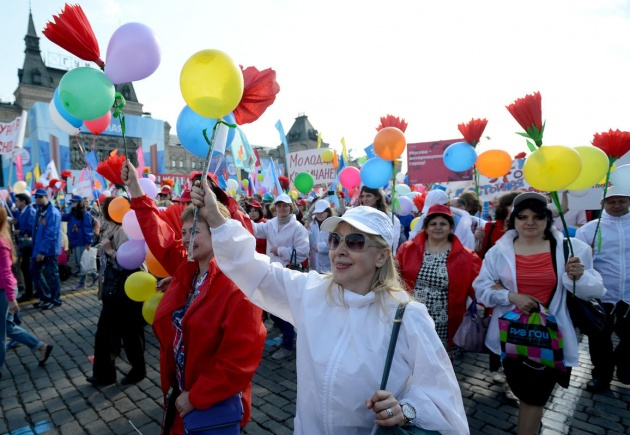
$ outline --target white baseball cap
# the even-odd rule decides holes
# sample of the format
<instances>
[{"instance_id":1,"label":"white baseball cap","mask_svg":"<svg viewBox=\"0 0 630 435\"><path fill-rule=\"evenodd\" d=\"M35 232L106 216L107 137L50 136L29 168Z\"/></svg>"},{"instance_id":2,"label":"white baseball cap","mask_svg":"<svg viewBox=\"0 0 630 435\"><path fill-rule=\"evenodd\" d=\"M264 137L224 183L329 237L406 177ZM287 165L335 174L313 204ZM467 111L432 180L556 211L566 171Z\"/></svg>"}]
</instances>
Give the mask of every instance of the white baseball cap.
<instances>
[{"instance_id":1,"label":"white baseball cap","mask_svg":"<svg viewBox=\"0 0 630 435\"><path fill-rule=\"evenodd\" d=\"M612 186L607 189L606 196L606 198L614 197L615 196L630 197L630 192L626 190L618 188L614 187L616 186Z\"/></svg>"},{"instance_id":2,"label":"white baseball cap","mask_svg":"<svg viewBox=\"0 0 630 435\"><path fill-rule=\"evenodd\" d=\"M284 193L279 195L274 199L273 204L275 204L279 202L287 203L288 204L292 204L292 200L291 199L288 195Z\"/></svg>"},{"instance_id":3,"label":"white baseball cap","mask_svg":"<svg viewBox=\"0 0 630 435\"><path fill-rule=\"evenodd\" d=\"M320 213L325 212L329 207L330 209L330 204L327 200L323 199L321 199L316 202L313 213Z\"/></svg>"},{"instance_id":4,"label":"white baseball cap","mask_svg":"<svg viewBox=\"0 0 630 435\"><path fill-rule=\"evenodd\" d=\"M366 206L357 206L346 211L343 216L337 217L329 217L322 223L321 227L322 231L333 232L337 225L342 222L345 222L358 230L367 234L378 235L382 237L390 247L393 245L393 225L391 219L384 213L372 207Z\"/></svg>"}]
</instances>

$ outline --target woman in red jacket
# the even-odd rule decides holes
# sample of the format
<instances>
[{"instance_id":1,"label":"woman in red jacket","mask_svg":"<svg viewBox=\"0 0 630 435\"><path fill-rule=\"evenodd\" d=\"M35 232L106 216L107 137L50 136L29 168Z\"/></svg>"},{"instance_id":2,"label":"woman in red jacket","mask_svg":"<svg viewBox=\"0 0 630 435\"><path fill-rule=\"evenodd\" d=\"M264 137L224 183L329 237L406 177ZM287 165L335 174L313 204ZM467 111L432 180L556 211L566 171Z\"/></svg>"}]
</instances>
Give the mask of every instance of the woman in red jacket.
<instances>
[{"instance_id":1,"label":"woman in red jacket","mask_svg":"<svg viewBox=\"0 0 630 435\"><path fill-rule=\"evenodd\" d=\"M253 200L248 203L246 208L249 216L252 222L257 223L263 223L267 221L267 220L264 216L263 206L257 201ZM266 254L267 238L256 238L256 252L262 254Z\"/></svg>"},{"instance_id":2,"label":"woman in red jacket","mask_svg":"<svg viewBox=\"0 0 630 435\"><path fill-rule=\"evenodd\" d=\"M454 226L454 219L449 207L442 205L434 205L427 211L422 231L413 239L402 244L397 253L400 272L408 291L420 302L426 305L429 312L434 321L437 333L452 358L456 353L452 340L465 314L467 297L474 297L472 283L479 273L481 266L481 260L473 251L463 246L457 237L452 233Z\"/></svg>"},{"instance_id":3,"label":"woman in red jacket","mask_svg":"<svg viewBox=\"0 0 630 435\"><path fill-rule=\"evenodd\" d=\"M195 261L189 262L186 248L191 237L193 214L192 206L182 212L182 239L176 239L173 230L161 219L153 200L145 195L139 183L135 168L127 160L122 172L122 178L132 197L132 205L149 249L173 279L155 313L153 329L160 342L160 366L161 386L165 396L172 389L164 421L163 434L184 434L183 418L191 411L207 409L238 394L242 394L243 415L241 428L249 421L251 408L251 381L261 359L266 333L261 317L261 310L249 302L242 292L218 268L214 256L209 226L200 217L197 223L192 254ZM226 216L244 220L232 199L221 212ZM175 415L168 412L174 408ZM217 190L216 180L212 181Z\"/></svg>"}]
</instances>

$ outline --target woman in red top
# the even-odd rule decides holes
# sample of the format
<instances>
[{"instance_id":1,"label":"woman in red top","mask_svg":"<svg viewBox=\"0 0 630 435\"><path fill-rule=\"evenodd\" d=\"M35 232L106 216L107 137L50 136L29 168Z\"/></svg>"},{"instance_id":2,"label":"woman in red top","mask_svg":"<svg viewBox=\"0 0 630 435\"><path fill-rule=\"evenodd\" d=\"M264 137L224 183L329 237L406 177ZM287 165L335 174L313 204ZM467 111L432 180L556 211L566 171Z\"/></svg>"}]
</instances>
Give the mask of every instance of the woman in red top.
<instances>
[{"instance_id":1,"label":"woman in red top","mask_svg":"<svg viewBox=\"0 0 630 435\"><path fill-rule=\"evenodd\" d=\"M188 262L186 248L191 237L193 214L192 206L182 213L182 240L176 239L173 230L161 219L153 200L145 195L139 183L135 168L127 161L122 172L122 178L132 197L132 207L135 211L149 249L173 279L155 313L153 328L160 342L160 366L161 386L165 396L172 389L171 397L177 400L169 399L162 433L184 434L183 417L194 409L204 410L241 392L244 411L241 428L249 421L251 408L251 381L261 359L266 332L261 319L261 310L249 302L242 292L218 268L214 256L208 224L199 218L196 229L193 250L194 261ZM221 210L225 216L245 220L233 199ZM177 412L172 422L169 410L174 408ZM216 189L216 180L212 180Z\"/></svg>"},{"instance_id":2,"label":"woman in red top","mask_svg":"<svg viewBox=\"0 0 630 435\"><path fill-rule=\"evenodd\" d=\"M487 222L484 228L478 227L475 233L475 239L482 242L475 246L477 255L483 259L487 251L504 235L507 230L507 221L511 212L514 199L523 191L516 190L507 193L499 197L497 206L495 212L495 220L491 222Z\"/></svg>"},{"instance_id":3,"label":"woman in red top","mask_svg":"<svg viewBox=\"0 0 630 435\"><path fill-rule=\"evenodd\" d=\"M481 260L473 251L463 246L457 237L452 233L454 226L454 219L449 207L442 205L434 205L427 212L422 231L413 239L402 244L397 253L400 272L409 292L419 301L426 305L435 323L436 330L446 348L453 357L456 353L452 341L466 310L466 301L468 296L473 297L472 283L477 276L481 267Z\"/></svg>"},{"instance_id":4,"label":"woman in red top","mask_svg":"<svg viewBox=\"0 0 630 435\"><path fill-rule=\"evenodd\" d=\"M264 217L263 206L258 201L252 200L247 205L247 211L250 218L252 222L257 223L263 223L268 220ZM267 238L256 238L256 252L266 255Z\"/></svg>"}]
</instances>

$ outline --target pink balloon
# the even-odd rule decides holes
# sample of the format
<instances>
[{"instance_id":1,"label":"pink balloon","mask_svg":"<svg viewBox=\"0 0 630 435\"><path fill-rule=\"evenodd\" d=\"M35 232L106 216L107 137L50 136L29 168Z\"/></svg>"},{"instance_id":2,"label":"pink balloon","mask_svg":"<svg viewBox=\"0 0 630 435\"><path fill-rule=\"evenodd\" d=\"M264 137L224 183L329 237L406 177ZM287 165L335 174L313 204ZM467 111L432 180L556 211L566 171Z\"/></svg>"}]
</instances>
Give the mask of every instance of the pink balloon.
<instances>
[{"instance_id":1,"label":"pink balloon","mask_svg":"<svg viewBox=\"0 0 630 435\"><path fill-rule=\"evenodd\" d=\"M347 166L340 172L339 176L339 180L342 186L347 189L352 189L358 187L361 183L361 178L359 169L351 166Z\"/></svg>"},{"instance_id":2,"label":"pink balloon","mask_svg":"<svg viewBox=\"0 0 630 435\"><path fill-rule=\"evenodd\" d=\"M413 201L409 198L404 196L400 196L396 199L398 199L399 204L394 207L394 211L397 215L402 216L408 215L412 213L413 207Z\"/></svg>"},{"instance_id":3,"label":"pink balloon","mask_svg":"<svg viewBox=\"0 0 630 435\"><path fill-rule=\"evenodd\" d=\"M144 24L132 22L123 25L116 30L109 41L107 52L104 72L111 79L113 83L117 84L141 80L151 75L159 67L161 57L159 44L153 31Z\"/></svg>"},{"instance_id":4,"label":"pink balloon","mask_svg":"<svg viewBox=\"0 0 630 435\"><path fill-rule=\"evenodd\" d=\"M95 135L98 135L105 131L109 125L111 120L111 112L108 111L104 116L95 120L84 120L84 124L87 129Z\"/></svg>"},{"instance_id":5,"label":"pink balloon","mask_svg":"<svg viewBox=\"0 0 630 435\"><path fill-rule=\"evenodd\" d=\"M138 221L134 210L129 210L124 216L122 222L122 226L125 233L130 239L139 240L144 243L144 237Z\"/></svg>"},{"instance_id":6,"label":"pink balloon","mask_svg":"<svg viewBox=\"0 0 630 435\"><path fill-rule=\"evenodd\" d=\"M144 240L128 240L120 246L116 253L116 260L120 266L128 270L132 270L140 267L145 259L146 253Z\"/></svg>"},{"instance_id":7,"label":"pink balloon","mask_svg":"<svg viewBox=\"0 0 630 435\"><path fill-rule=\"evenodd\" d=\"M156 178L154 174L148 174L148 177L147 178L153 182L157 181L156 180Z\"/></svg>"},{"instance_id":8,"label":"pink balloon","mask_svg":"<svg viewBox=\"0 0 630 435\"><path fill-rule=\"evenodd\" d=\"M157 196L159 191L158 188L153 181L152 181L148 178L139 178L139 183L141 186L146 195L152 199L155 199Z\"/></svg>"}]
</instances>

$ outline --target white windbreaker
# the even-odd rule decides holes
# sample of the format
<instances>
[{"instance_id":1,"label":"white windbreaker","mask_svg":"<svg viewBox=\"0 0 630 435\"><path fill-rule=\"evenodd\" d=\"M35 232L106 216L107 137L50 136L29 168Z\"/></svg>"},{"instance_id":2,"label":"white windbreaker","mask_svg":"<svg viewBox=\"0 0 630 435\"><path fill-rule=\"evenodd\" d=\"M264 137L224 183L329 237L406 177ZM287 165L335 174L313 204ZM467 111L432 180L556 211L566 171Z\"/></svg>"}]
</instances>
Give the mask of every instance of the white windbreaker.
<instances>
[{"instance_id":1,"label":"white windbreaker","mask_svg":"<svg viewBox=\"0 0 630 435\"><path fill-rule=\"evenodd\" d=\"M283 268L266 257L255 252L255 239L237 222L228 220L225 224L212 230L214 254L220 268L249 298L253 303L297 327L297 407L294 425L296 434L369 434L375 429L374 412L366 408L366 402L379 388L398 302L388 297L386 317L372 292L364 296L350 291L343 291L343 305L336 296L334 301L327 297L327 291L332 285L330 275L321 275L313 271L307 274ZM387 388L401 402L407 402L416 409L417 426L447 434L468 434L469 430L459 387L450 361L435 331L433 323L424 305L412 301L407 307L397 343ZM400 292L400 299L409 300L407 293Z\"/></svg>"},{"instance_id":2,"label":"white windbreaker","mask_svg":"<svg viewBox=\"0 0 630 435\"><path fill-rule=\"evenodd\" d=\"M596 240L595 247L594 266L601 274L607 291L601 302L617 304L620 300L630 304L630 213L617 217L612 216L604 211L602 217L600 225L602 241L600 253ZM590 245L594 237L597 221L592 221L577 230L576 237Z\"/></svg>"},{"instance_id":3,"label":"white windbreaker","mask_svg":"<svg viewBox=\"0 0 630 435\"><path fill-rule=\"evenodd\" d=\"M289 222L278 231L278 219L274 218L267 221L256 223L252 221L255 237L267 239L267 246L266 251L272 262L278 262L284 266L286 266L290 263L292 251L295 248L297 257L297 264L301 263L309 257L309 242L307 230L297 220L293 213ZM278 255L271 254L271 248L278 247Z\"/></svg>"},{"instance_id":4,"label":"white windbreaker","mask_svg":"<svg viewBox=\"0 0 630 435\"><path fill-rule=\"evenodd\" d=\"M309 240L311 251L310 255L311 265L310 269L322 273L331 271L331 265L329 257L329 249L327 243L329 233L321 230L320 226L314 218L310 225L309 234ZM314 250L316 246L317 251Z\"/></svg>"},{"instance_id":5,"label":"white windbreaker","mask_svg":"<svg viewBox=\"0 0 630 435\"><path fill-rule=\"evenodd\" d=\"M474 290L478 301L487 307L494 307L485 342L486 346L496 354L501 354L498 320L501 316L514 309L515 305L510 303L508 299L509 292L518 292L516 281L516 262L513 242L517 235L516 230L510 230L486 253L480 273L473 283ZM578 366L578 346L576 333L569 315L566 305L566 291L573 291L573 282L568 276L565 271L563 235L552 227L552 232L557 242L556 251L556 269L559 277L557 287L548 308L555 317L559 328L563 336L565 366ZM576 281L576 295L582 299L599 298L605 293L605 289L600 274L593 269L592 257L590 247L579 240L571 238L575 256L579 257L585 268L584 273L580 279ZM491 290L492 286L498 279L506 289L504 290Z\"/></svg>"}]
</instances>

